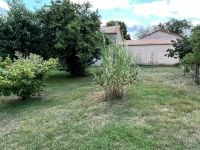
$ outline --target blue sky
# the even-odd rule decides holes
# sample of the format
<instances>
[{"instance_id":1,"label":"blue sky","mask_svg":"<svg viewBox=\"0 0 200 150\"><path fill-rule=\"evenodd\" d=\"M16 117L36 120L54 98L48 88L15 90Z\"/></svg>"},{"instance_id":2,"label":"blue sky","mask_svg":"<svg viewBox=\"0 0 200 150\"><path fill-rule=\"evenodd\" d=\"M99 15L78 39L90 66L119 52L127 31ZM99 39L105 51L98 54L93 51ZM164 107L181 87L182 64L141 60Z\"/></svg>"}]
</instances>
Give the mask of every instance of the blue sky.
<instances>
[{"instance_id":1,"label":"blue sky","mask_svg":"<svg viewBox=\"0 0 200 150\"><path fill-rule=\"evenodd\" d=\"M103 24L110 20L120 20L124 21L127 25L129 30L129 32L133 32L134 29L135 31L135 26L142 26L153 25L158 24L158 23L167 21L169 18L173 17L179 19L187 19L193 23L195 25L200 23L200 10L199 8L200 4L200 0L87 0L93 5L93 9L98 9L100 14L102 18L101 19ZM51 3L50 2L50 0L24 0L25 3L29 9L32 9L40 7L42 5ZM0 7L7 9L7 7L5 3L6 0L0 0ZM70 1L82 3L86 0L72 0Z\"/></svg>"}]
</instances>

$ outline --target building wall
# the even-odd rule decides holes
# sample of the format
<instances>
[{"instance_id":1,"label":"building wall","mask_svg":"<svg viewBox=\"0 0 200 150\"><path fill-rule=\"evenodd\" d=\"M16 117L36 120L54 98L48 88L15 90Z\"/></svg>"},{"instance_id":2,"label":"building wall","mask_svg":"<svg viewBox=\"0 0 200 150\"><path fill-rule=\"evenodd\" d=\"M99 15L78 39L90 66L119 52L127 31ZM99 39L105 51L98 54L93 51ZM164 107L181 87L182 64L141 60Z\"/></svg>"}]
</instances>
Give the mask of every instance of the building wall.
<instances>
[{"instance_id":1,"label":"building wall","mask_svg":"<svg viewBox=\"0 0 200 150\"><path fill-rule=\"evenodd\" d=\"M173 46L171 45L143 45L139 46L128 46L129 51L130 51L134 58L136 58L139 64L146 65L172 65L177 64L179 63L179 59L172 58L168 58L168 57L164 55L168 53L165 51L169 48L173 48Z\"/></svg>"},{"instance_id":2,"label":"building wall","mask_svg":"<svg viewBox=\"0 0 200 150\"><path fill-rule=\"evenodd\" d=\"M168 39L177 40L175 39L179 38L181 37L171 34L170 34L163 32L157 31L159 32L156 32L152 34L149 36L147 36L141 39Z\"/></svg>"},{"instance_id":3,"label":"building wall","mask_svg":"<svg viewBox=\"0 0 200 150\"><path fill-rule=\"evenodd\" d=\"M123 43L122 37L120 32L113 34L107 34L108 38L110 39L112 43L117 45L121 45L122 41ZM95 65L100 66L102 64L102 60L98 60L95 64Z\"/></svg>"},{"instance_id":4,"label":"building wall","mask_svg":"<svg viewBox=\"0 0 200 150\"><path fill-rule=\"evenodd\" d=\"M118 45L121 43L122 43L122 37L120 33L115 33L117 34L107 34L109 39L112 41L110 42L114 42L113 43Z\"/></svg>"},{"instance_id":5,"label":"building wall","mask_svg":"<svg viewBox=\"0 0 200 150\"><path fill-rule=\"evenodd\" d=\"M117 34L107 34L108 37L110 41L114 43L115 45L116 43Z\"/></svg>"}]
</instances>

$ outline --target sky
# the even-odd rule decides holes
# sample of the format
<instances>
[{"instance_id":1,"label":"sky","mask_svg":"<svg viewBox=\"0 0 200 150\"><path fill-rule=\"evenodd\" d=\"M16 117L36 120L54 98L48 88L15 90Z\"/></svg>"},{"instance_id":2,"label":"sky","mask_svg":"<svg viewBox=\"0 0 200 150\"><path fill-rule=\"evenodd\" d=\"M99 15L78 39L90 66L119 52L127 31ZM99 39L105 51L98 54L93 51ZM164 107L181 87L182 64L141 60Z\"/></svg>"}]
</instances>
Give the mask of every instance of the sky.
<instances>
[{"instance_id":1,"label":"sky","mask_svg":"<svg viewBox=\"0 0 200 150\"><path fill-rule=\"evenodd\" d=\"M124 21L128 27L128 29L130 33L134 32L136 26L140 26L155 25L161 22L165 22L172 18L182 19L186 19L190 21L195 25L200 24L200 0L70 0L77 3L84 3L85 1L89 1L93 6L94 10L98 9L101 16L101 19L104 26L108 20L117 20ZM32 10L41 6L45 4L49 4L51 0L24 0L24 2L28 8ZM0 0L0 8L3 8L7 10L9 9L7 4L6 4L5 0Z\"/></svg>"}]
</instances>

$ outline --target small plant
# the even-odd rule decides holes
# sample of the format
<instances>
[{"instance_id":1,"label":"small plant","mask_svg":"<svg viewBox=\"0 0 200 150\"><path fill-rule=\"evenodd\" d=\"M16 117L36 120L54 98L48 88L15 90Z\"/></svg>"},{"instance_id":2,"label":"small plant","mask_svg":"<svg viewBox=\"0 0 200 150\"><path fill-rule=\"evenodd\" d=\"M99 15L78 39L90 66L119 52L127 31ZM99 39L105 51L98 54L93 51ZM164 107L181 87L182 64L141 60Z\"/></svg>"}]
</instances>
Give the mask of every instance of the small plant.
<instances>
[{"instance_id":1,"label":"small plant","mask_svg":"<svg viewBox=\"0 0 200 150\"><path fill-rule=\"evenodd\" d=\"M186 63L184 59L182 59L181 62L183 64L183 68L184 72L183 70L184 74L183 75L185 76L187 72L188 74L190 71L190 67L192 65L187 63L187 61Z\"/></svg>"},{"instance_id":2,"label":"small plant","mask_svg":"<svg viewBox=\"0 0 200 150\"><path fill-rule=\"evenodd\" d=\"M43 60L43 58L38 55L32 54L30 54L28 58L24 58L21 53L16 53L16 59L12 60L8 57L4 60L0 58L0 95L8 96L13 94L18 96L22 98L23 101L32 95L37 95L42 89L43 84L44 86L44 82L48 75L48 72L56 67L57 61L56 59L50 59L47 61Z\"/></svg>"},{"instance_id":3,"label":"small plant","mask_svg":"<svg viewBox=\"0 0 200 150\"><path fill-rule=\"evenodd\" d=\"M103 86L105 91L105 94L106 98L123 98L125 90L125 87L133 83L137 83L138 67L136 64L133 60L130 54L129 54L124 46L109 45L104 47L102 51L103 55L103 63L98 75L97 73L96 76L97 81L98 79L99 84Z\"/></svg>"}]
</instances>

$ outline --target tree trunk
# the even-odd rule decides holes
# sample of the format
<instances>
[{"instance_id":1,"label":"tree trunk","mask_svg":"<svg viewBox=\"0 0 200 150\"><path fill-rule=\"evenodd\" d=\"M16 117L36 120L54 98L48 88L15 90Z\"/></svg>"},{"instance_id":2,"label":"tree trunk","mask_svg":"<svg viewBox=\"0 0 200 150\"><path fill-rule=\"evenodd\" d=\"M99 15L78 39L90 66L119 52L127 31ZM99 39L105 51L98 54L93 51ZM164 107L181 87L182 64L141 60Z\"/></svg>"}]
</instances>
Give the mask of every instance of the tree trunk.
<instances>
[{"instance_id":1,"label":"tree trunk","mask_svg":"<svg viewBox=\"0 0 200 150\"><path fill-rule=\"evenodd\" d=\"M75 77L79 77L86 76L86 70L83 66L85 65L83 64L82 64L77 56L73 55L72 55L69 57L68 58L66 62L67 70L68 72L69 70L70 76Z\"/></svg>"},{"instance_id":2,"label":"tree trunk","mask_svg":"<svg viewBox=\"0 0 200 150\"><path fill-rule=\"evenodd\" d=\"M200 64L196 64L195 75L195 82L199 85L200 84L199 73L199 68Z\"/></svg>"},{"instance_id":3,"label":"tree trunk","mask_svg":"<svg viewBox=\"0 0 200 150\"><path fill-rule=\"evenodd\" d=\"M183 76L187 75L186 74L186 66L184 66L184 75Z\"/></svg>"},{"instance_id":4,"label":"tree trunk","mask_svg":"<svg viewBox=\"0 0 200 150\"><path fill-rule=\"evenodd\" d=\"M27 99L31 97L29 96L22 96L21 99L23 101L27 100Z\"/></svg>"}]
</instances>

